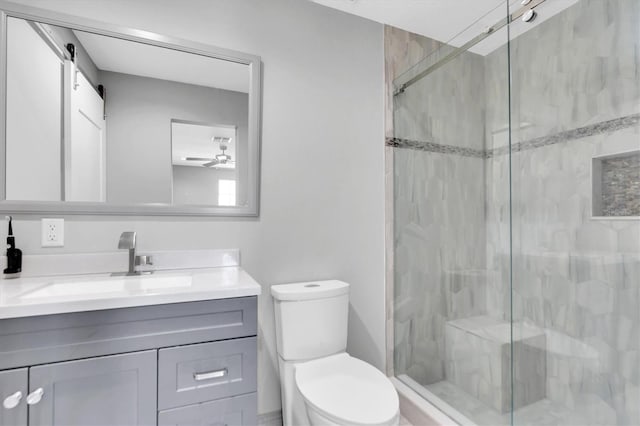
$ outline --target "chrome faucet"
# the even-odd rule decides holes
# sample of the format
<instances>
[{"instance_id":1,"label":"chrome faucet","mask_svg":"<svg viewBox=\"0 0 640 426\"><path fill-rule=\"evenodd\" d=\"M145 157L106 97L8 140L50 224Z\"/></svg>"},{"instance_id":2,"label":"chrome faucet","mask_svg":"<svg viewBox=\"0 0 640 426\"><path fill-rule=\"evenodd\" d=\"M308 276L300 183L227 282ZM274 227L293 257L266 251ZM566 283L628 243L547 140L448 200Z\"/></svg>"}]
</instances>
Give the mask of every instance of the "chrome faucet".
<instances>
[{"instance_id":1,"label":"chrome faucet","mask_svg":"<svg viewBox=\"0 0 640 426\"><path fill-rule=\"evenodd\" d=\"M136 232L123 232L120 237L118 245L118 249L129 249L129 255L128 270L127 274L131 275L135 274L136 244Z\"/></svg>"},{"instance_id":2,"label":"chrome faucet","mask_svg":"<svg viewBox=\"0 0 640 426\"><path fill-rule=\"evenodd\" d=\"M129 254L128 271L125 273L115 273L111 275L139 275L145 273L151 273L151 271L136 271L135 266L144 266L153 265L153 257L149 255L136 255L136 244L137 240L136 236L136 232L132 232L128 231L121 234L118 246L119 249L125 249L129 250Z\"/></svg>"}]
</instances>

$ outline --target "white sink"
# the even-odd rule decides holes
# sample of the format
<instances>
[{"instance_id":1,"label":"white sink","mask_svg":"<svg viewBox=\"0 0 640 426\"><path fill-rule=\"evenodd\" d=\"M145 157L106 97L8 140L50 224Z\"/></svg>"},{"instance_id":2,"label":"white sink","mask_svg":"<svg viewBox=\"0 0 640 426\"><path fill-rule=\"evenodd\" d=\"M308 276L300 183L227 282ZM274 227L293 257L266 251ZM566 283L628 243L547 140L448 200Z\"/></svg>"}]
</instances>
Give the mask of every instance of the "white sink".
<instances>
[{"instance_id":1,"label":"white sink","mask_svg":"<svg viewBox=\"0 0 640 426\"><path fill-rule=\"evenodd\" d=\"M184 288L192 286L192 276L186 276L177 275L167 276L156 276L149 275L145 276L139 276L110 278L99 280L94 279L83 281L56 281L46 284L39 288L26 292L20 296L21 299L26 300L63 297L67 300L72 299L78 300L85 299L89 296L102 295L112 293L153 293L160 290Z\"/></svg>"}]
</instances>

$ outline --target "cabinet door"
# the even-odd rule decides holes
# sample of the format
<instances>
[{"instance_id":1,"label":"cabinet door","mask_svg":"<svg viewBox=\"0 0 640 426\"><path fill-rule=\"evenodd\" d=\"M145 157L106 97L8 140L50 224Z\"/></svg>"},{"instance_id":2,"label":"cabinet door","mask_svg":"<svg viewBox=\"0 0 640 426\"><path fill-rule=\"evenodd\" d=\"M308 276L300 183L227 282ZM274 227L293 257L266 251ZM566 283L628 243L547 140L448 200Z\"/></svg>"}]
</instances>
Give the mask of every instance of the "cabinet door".
<instances>
[{"instance_id":1,"label":"cabinet door","mask_svg":"<svg viewBox=\"0 0 640 426\"><path fill-rule=\"evenodd\" d=\"M152 425L156 423L157 359L156 351L141 352L80 360L39 366L30 368L29 385L30 395L41 394L41 399L29 402L29 426L61 425L70 426L109 425Z\"/></svg>"},{"instance_id":2,"label":"cabinet door","mask_svg":"<svg viewBox=\"0 0 640 426\"><path fill-rule=\"evenodd\" d=\"M0 372L0 426L26 426L27 422L27 406L25 399L27 394L28 374L26 367L21 369L10 370Z\"/></svg>"}]
</instances>

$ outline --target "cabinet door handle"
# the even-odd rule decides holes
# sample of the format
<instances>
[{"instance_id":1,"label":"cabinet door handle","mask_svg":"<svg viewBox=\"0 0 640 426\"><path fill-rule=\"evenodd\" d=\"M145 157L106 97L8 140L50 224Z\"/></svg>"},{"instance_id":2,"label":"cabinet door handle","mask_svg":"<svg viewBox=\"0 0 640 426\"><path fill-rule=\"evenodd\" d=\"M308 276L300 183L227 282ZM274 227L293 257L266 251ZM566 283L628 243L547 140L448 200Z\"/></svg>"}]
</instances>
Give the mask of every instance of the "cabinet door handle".
<instances>
[{"instance_id":1,"label":"cabinet door handle","mask_svg":"<svg viewBox=\"0 0 640 426\"><path fill-rule=\"evenodd\" d=\"M226 376L228 372L227 368L223 368L223 369L207 372L199 373L194 373L193 376L196 381L201 381L216 378L220 378Z\"/></svg>"},{"instance_id":2,"label":"cabinet door handle","mask_svg":"<svg viewBox=\"0 0 640 426\"><path fill-rule=\"evenodd\" d=\"M43 388L39 388L27 395L26 400L28 405L34 405L40 402L44 393Z\"/></svg>"},{"instance_id":3,"label":"cabinet door handle","mask_svg":"<svg viewBox=\"0 0 640 426\"><path fill-rule=\"evenodd\" d=\"M17 391L11 395L6 397L3 402L3 405L5 409L11 409L17 406L21 400L23 395L21 391Z\"/></svg>"}]
</instances>

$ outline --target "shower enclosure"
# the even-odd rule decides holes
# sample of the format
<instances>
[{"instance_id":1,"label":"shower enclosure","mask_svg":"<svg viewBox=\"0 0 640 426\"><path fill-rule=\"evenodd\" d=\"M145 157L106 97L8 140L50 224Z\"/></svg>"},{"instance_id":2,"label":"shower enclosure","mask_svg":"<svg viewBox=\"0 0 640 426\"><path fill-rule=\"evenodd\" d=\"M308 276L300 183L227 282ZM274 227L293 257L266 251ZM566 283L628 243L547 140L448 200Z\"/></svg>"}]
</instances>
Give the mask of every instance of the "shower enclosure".
<instances>
[{"instance_id":1,"label":"shower enclosure","mask_svg":"<svg viewBox=\"0 0 640 426\"><path fill-rule=\"evenodd\" d=\"M408 45L421 45L427 55L393 80L393 132L386 141L393 154L393 305L394 375L459 423L485 425L640 425L640 0L533 0L523 7L520 1L498 4L447 44L415 36ZM408 36L387 29L387 46L396 46Z\"/></svg>"}]
</instances>

